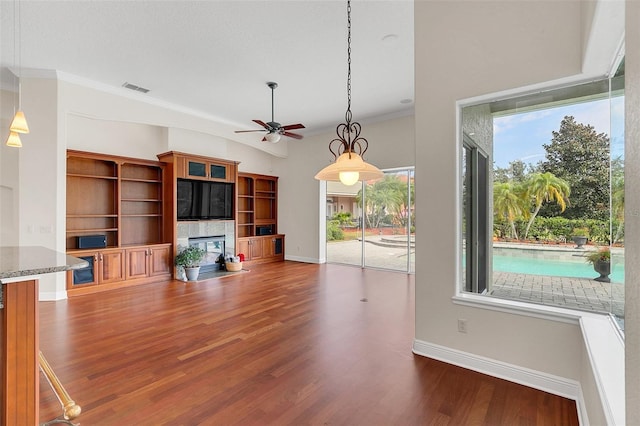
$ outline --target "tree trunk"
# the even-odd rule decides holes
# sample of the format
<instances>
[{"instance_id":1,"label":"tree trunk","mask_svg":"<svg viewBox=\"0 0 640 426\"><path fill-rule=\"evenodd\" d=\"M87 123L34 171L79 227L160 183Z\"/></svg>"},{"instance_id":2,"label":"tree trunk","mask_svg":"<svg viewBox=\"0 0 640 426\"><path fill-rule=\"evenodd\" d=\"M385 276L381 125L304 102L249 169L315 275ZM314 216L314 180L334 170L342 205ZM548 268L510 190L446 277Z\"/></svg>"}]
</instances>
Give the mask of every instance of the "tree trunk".
<instances>
[{"instance_id":1,"label":"tree trunk","mask_svg":"<svg viewBox=\"0 0 640 426\"><path fill-rule=\"evenodd\" d=\"M519 240L515 226L515 222L513 221L509 221L510 224L512 229L512 233L515 239L518 240Z\"/></svg>"},{"instance_id":2,"label":"tree trunk","mask_svg":"<svg viewBox=\"0 0 640 426\"><path fill-rule=\"evenodd\" d=\"M525 230L524 239L526 240L528 236L528 234L530 227L534 221L540 209L542 204L538 204L536 207L535 211L533 212L531 217L528 222Z\"/></svg>"}]
</instances>

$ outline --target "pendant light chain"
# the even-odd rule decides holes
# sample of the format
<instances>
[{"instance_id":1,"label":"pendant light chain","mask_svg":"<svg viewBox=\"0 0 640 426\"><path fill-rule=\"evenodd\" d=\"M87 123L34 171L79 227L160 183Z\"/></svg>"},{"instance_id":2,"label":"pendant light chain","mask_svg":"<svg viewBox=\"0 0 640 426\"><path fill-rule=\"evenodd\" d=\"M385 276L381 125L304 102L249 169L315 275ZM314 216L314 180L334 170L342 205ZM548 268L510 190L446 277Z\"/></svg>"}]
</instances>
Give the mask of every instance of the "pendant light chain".
<instances>
[{"instance_id":1,"label":"pendant light chain","mask_svg":"<svg viewBox=\"0 0 640 426\"><path fill-rule=\"evenodd\" d=\"M339 181L348 186L353 185L358 181L365 181L383 178L384 174L376 167L366 162L363 157L368 148L368 140L360 136L362 128L359 122L352 122L351 97L351 1L347 0L347 64L348 68L347 79L347 109L345 115L345 123L339 124L336 128L337 137L329 142L329 150L336 160L315 175L315 179L327 181Z\"/></svg>"},{"instance_id":2,"label":"pendant light chain","mask_svg":"<svg viewBox=\"0 0 640 426\"><path fill-rule=\"evenodd\" d=\"M345 114L345 118L348 128L352 118L351 105L351 4L350 0L347 0L347 20L348 26L347 47L348 45L347 52L348 56L347 63L348 67L347 86L348 103L347 110Z\"/></svg>"}]
</instances>

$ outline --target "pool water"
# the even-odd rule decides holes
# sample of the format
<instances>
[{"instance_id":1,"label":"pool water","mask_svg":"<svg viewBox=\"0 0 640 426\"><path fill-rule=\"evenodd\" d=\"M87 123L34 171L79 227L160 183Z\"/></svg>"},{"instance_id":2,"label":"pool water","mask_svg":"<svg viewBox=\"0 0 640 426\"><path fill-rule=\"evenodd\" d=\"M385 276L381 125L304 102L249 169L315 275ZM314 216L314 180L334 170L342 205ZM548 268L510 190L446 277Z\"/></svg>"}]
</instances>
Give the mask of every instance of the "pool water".
<instances>
[{"instance_id":1,"label":"pool water","mask_svg":"<svg viewBox=\"0 0 640 426\"><path fill-rule=\"evenodd\" d=\"M567 261L508 256L498 255L493 255L493 269L496 271L528 274L537 275L588 278L592 279L598 277L598 273L594 271L592 264L587 262L582 259L575 261ZM623 264L617 264L613 263L611 268L611 272L610 276L611 282L620 283L624 283L624 269Z\"/></svg>"}]
</instances>

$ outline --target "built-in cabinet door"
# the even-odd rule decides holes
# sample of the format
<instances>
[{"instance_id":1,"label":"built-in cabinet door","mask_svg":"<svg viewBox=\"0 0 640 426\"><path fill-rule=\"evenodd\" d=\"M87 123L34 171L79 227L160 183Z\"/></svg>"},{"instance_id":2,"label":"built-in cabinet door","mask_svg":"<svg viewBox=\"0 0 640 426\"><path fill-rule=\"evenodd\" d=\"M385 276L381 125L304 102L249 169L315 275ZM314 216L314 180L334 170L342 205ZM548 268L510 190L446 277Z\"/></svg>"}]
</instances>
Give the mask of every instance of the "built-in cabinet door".
<instances>
[{"instance_id":1,"label":"built-in cabinet door","mask_svg":"<svg viewBox=\"0 0 640 426\"><path fill-rule=\"evenodd\" d=\"M228 165L211 162L202 161L186 158L185 160L185 177L190 178L197 178L211 180L218 180L225 181L229 180L229 170Z\"/></svg>"},{"instance_id":2,"label":"built-in cabinet door","mask_svg":"<svg viewBox=\"0 0 640 426\"><path fill-rule=\"evenodd\" d=\"M250 261L262 258L263 256L263 242L261 238L257 238L246 238L238 239L238 247L237 252L245 254L245 261Z\"/></svg>"},{"instance_id":3,"label":"built-in cabinet door","mask_svg":"<svg viewBox=\"0 0 640 426\"><path fill-rule=\"evenodd\" d=\"M149 247L150 256L149 257L149 275L154 276L166 274L171 274L171 245L158 245Z\"/></svg>"},{"instance_id":4,"label":"built-in cabinet door","mask_svg":"<svg viewBox=\"0 0 640 426\"><path fill-rule=\"evenodd\" d=\"M275 237L266 237L262 239L263 253L264 257L270 257L274 256L275 252Z\"/></svg>"},{"instance_id":5,"label":"built-in cabinet door","mask_svg":"<svg viewBox=\"0 0 640 426\"><path fill-rule=\"evenodd\" d=\"M276 236L263 237L263 255L265 258L270 257L275 257L282 256L284 252L284 237L280 235Z\"/></svg>"},{"instance_id":6,"label":"built-in cabinet door","mask_svg":"<svg viewBox=\"0 0 640 426\"><path fill-rule=\"evenodd\" d=\"M145 247L136 247L138 248L128 249L126 251L127 260L126 275L126 279L137 278L143 278L149 276L149 248Z\"/></svg>"},{"instance_id":7,"label":"built-in cabinet door","mask_svg":"<svg viewBox=\"0 0 640 426\"><path fill-rule=\"evenodd\" d=\"M263 245L261 239L251 239L250 241L249 239L250 247L251 260L261 259L264 255Z\"/></svg>"},{"instance_id":8,"label":"built-in cabinet door","mask_svg":"<svg viewBox=\"0 0 640 426\"><path fill-rule=\"evenodd\" d=\"M125 279L125 267L124 250L111 250L107 251L99 251L99 263L98 267L99 277L99 283L103 284L113 282L121 281Z\"/></svg>"},{"instance_id":9,"label":"built-in cabinet door","mask_svg":"<svg viewBox=\"0 0 640 426\"><path fill-rule=\"evenodd\" d=\"M92 251L85 251L81 252L74 252L73 256L84 260L89 264L84 268L68 271L67 289L92 286L98 284L98 275L99 253Z\"/></svg>"},{"instance_id":10,"label":"built-in cabinet door","mask_svg":"<svg viewBox=\"0 0 640 426\"><path fill-rule=\"evenodd\" d=\"M170 243L165 245L158 245L130 248L126 250L127 263L126 270L126 277L127 279L148 277L169 274L171 273L171 261L170 259L171 247Z\"/></svg>"},{"instance_id":11,"label":"built-in cabinet door","mask_svg":"<svg viewBox=\"0 0 640 426\"><path fill-rule=\"evenodd\" d=\"M238 244L237 249L237 253L243 253L245 257L245 261L247 261L251 260L250 257L250 240L248 239L242 238L244 239L238 239L237 244Z\"/></svg>"}]
</instances>

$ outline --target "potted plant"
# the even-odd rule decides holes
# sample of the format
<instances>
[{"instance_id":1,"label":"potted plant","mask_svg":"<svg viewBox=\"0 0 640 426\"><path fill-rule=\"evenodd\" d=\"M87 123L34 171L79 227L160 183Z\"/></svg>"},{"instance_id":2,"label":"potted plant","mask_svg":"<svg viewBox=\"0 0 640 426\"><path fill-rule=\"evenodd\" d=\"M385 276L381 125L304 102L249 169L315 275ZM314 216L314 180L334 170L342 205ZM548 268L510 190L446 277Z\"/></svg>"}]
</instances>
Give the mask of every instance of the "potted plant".
<instances>
[{"instance_id":1,"label":"potted plant","mask_svg":"<svg viewBox=\"0 0 640 426\"><path fill-rule=\"evenodd\" d=\"M572 240L576 245L575 249L583 249L583 245L587 242L589 235L589 229L586 227L579 228L574 228L572 232Z\"/></svg>"},{"instance_id":2,"label":"potted plant","mask_svg":"<svg viewBox=\"0 0 640 426\"><path fill-rule=\"evenodd\" d=\"M592 263L595 271L601 275L593 280L601 282L605 282L609 283L611 279L607 276L611 273L611 253L609 247L604 247L596 251L589 253L586 257L587 261Z\"/></svg>"},{"instance_id":3,"label":"potted plant","mask_svg":"<svg viewBox=\"0 0 640 426\"><path fill-rule=\"evenodd\" d=\"M195 245L191 245L180 250L176 256L175 261L176 266L183 268L185 272L188 281L193 281L197 280L199 274L200 264L206 253L205 250Z\"/></svg>"}]
</instances>

